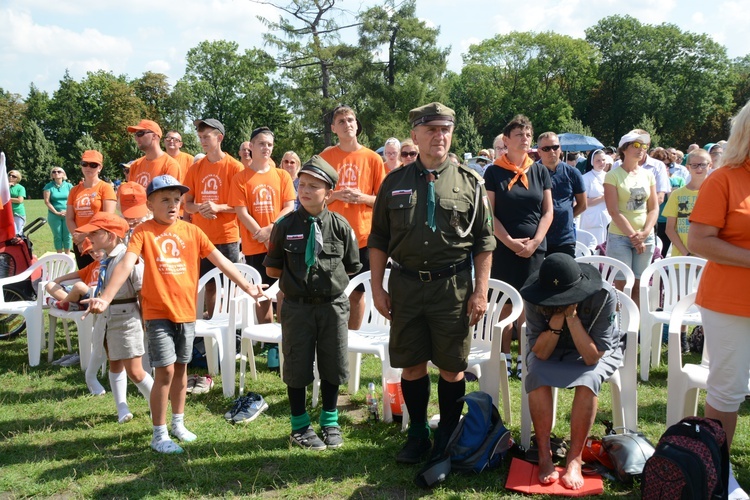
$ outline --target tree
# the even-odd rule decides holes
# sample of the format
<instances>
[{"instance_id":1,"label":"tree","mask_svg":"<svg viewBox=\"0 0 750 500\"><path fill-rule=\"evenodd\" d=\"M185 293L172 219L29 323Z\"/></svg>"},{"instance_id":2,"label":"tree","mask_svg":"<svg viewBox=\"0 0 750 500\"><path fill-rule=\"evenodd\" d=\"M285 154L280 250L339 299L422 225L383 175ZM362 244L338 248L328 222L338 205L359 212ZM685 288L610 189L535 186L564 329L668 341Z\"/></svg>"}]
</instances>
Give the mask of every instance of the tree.
<instances>
[{"instance_id":1,"label":"tree","mask_svg":"<svg viewBox=\"0 0 750 500\"><path fill-rule=\"evenodd\" d=\"M40 126L34 121L25 120L21 133L16 143L16 148L10 152L9 159L11 167L20 170L24 176L23 183L29 198L42 198L42 187L50 180L50 168L60 164L60 159L57 154L55 145L46 138Z\"/></svg>"},{"instance_id":2,"label":"tree","mask_svg":"<svg viewBox=\"0 0 750 500\"><path fill-rule=\"evenodd\" d=\"M181 88L189 88L189 113L194 118L215 118L222 122L226 130L223 149L234 154L239 149L239 145L248 138L239 135L242 122L247 116L251 116L256 123L268 126L272 129L282 128L288 120L285 110L281 106L281 102L270 82L269 76L275 69L274 60L264 51L254 49L248 50L241 54L237 43L221 40L211 42L206 40L188 51L185 76L177 83Z\"/></svg>"},{"instance_id":3,"label":"tree","mask_svg":"<svg viewBox=\"0 0 750 500\"><path fill-rule=\"evenodd\" d=\"M456 126L453 134L452 149L461 159L465 153L470 153L473 157L482 147L482 138L477 129L473 117L466 107L459 107L456 111Z\"/></svg>"},{"instance_id":4,"label":"tree","mask_svg":"<svg viewBox=\"0 0 750 500\"><path fill-rule=\"evenodd\" d=\"M158 123L166 134L166 130L175 129L181 130L184 126L184 112L186 109L179 110L172 108L175 101L171 98L172 90L165 74L147 71L141 77L134 80L131 83L136 96L141 100L144 105L144 118L150 119Z\"/></svg>"},{"instance_id":5,"label":"tree","mask_svg":"<svg viewBox=\"0 0 750 500\"><path fill-rule=\"evenodd\" d=\"M84 124L83 98L80 84L71 78L67 69L58 88L53 94L49 107L49 137L57 147L57 151L65 164L77 164L80 159L80 155L75 148L76 142L87 130Z\"/></svg>"},{"instance_id":6,"label":"tree","mask_svg":"<svg viewBox=\"0 0 750 500\"><path fill-rule=\"evenodd\" d=\"M13 93L7 92L0 88L0 151L11 152L17 134L21 131L23 118L26 110L26 106L22 101L21 96Z\"/></svg>"}]
</instances>

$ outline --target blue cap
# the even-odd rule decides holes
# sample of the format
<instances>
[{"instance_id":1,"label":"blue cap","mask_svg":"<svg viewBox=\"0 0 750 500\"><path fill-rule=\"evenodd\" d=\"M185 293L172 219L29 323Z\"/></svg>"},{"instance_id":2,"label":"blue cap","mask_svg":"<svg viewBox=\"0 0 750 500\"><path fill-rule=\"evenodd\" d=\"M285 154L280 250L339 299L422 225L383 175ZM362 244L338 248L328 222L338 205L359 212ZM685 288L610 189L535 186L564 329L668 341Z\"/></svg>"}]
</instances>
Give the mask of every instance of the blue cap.
<instances>
[{"instance_id":1,"label":"blue cap","mask_svg":"<svg viewBox=\"0 0 750 500\"><path fill-rule=\"evenodd\" d=\"M184 194L190 190L187 186L181 185L177 179L169 175L162 175L154 178L149 184L146 189L146 194L148 198L153 192L160 190L169 188L172 189L179 189L182 194Z\"/></svg>"}]
</instances>

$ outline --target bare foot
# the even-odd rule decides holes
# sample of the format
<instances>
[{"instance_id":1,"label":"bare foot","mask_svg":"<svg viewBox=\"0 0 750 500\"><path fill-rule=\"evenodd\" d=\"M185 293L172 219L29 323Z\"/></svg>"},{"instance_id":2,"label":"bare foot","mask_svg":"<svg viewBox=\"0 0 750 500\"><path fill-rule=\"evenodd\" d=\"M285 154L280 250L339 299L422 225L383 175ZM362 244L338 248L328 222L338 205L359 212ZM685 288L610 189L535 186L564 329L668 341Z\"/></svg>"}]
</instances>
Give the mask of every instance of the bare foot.
<instances>
[{"instance_id":1,"label":"bare foot","mask_svg":"<svg viewBox=\"0 0 750 500\"><path fill-rule=\"evenodd\" d=\"M557 481L559 477L559 473L555 468L553 461L552 463L551 457L545 460L540 457L539 464L538 463L539 473L538 477L540 484L544 485L551 484Z\"/></svg>"},{"instance_id":2,"label":"bare foot","mask_svg":"<svg viewBox=\"0 0 750 500\"><path fill-rule=\"evenodd\" d=\"M567 464L566 473L562 476L561 481L566 488L576 490L582 488L584 482L581 470L581 463L577 460L572 460Z\"/></svg>"}]
</instances>

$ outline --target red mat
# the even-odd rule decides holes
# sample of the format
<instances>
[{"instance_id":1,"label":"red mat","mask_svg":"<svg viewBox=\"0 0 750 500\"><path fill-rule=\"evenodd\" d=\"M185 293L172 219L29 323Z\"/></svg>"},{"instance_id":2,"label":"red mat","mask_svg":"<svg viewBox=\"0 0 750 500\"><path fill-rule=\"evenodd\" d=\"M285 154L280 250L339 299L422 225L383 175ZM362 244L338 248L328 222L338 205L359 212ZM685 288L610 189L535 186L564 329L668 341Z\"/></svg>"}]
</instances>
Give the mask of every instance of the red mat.
<instances>
[{"instance_id":1,"label":"red mat","mask_svg":"<svg viewBox=\"0 0 750 500\"><path fill-rule=\"evenodd\" d=\"M603 494L603 482L601 476L597 475L588 476L584 476L584 485L581 489L573 490L564 487L559 480L554 483L546 485L540 484L538 478L538 466L521 459L513 458L506 483L505 488L515 491L527 494L537 494L556 495L572 497ZM564 468L556 467L561 477L564 473Z\"/></svg>"}]
</instances>

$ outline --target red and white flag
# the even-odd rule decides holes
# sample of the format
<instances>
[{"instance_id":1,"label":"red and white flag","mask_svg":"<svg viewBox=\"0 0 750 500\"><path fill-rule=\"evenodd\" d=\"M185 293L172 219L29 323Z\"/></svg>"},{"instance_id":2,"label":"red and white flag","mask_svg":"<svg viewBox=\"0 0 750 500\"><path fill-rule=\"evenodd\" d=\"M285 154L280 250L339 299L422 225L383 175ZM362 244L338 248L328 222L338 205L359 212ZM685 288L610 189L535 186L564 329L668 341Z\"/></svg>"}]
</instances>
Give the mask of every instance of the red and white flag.
<instances>
[{"instance_id":1,"label":"red and white flag","mask_svg":"<svg viewBox=\"0 0 750 500\"><path fill-rule=\"evenodd\" d=\"M0 152L0 242L5 242L15 237L16 235L12 206L10 200L10 192L7 174L6 163L6 158L4 152Z\"/></svg>"}]
</instances>

